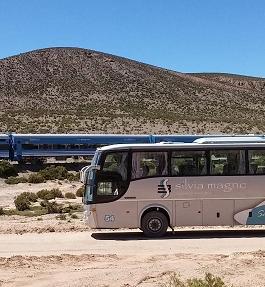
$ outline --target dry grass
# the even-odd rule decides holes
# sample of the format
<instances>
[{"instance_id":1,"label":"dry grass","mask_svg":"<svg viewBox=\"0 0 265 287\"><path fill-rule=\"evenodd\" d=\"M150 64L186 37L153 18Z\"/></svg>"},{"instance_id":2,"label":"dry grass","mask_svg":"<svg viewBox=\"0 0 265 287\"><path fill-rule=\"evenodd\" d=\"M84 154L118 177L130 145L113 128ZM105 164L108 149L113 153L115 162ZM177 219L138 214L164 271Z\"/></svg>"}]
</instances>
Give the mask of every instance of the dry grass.
<instances>
[{"instance_id":1,"label":"dry grass","mask_svg":"<svg viewBox=\"0 0 265 287\"><path fill-rule=\"evenodd\" d=\"M0 65L0 88L1 92L0 103L1 108L0 117L0 132L12 131L17 132L44 132L121 133L214 133L218 132L229 133L264 133L265 103L265 79L223 74L185 74L173 72L126 59L89 50L69 48L54 48L40 50L1 60Z\"/></svg>"}]
</instances>

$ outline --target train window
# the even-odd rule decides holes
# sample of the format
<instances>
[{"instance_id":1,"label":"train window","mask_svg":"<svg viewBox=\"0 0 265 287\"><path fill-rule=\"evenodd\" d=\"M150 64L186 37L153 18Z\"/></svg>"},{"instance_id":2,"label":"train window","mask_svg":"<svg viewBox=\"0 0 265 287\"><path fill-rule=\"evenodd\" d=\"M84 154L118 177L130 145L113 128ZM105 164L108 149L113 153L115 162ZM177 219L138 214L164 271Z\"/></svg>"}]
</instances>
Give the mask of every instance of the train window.
<instances>
[{"instance_id":1,"label":"train window","mask_svg":"<svg viewBox=\"0 0 265 287\"><path fill-rule=\"evenodd\" d=\"M9 149L9 145L7 144L0 144L0 150L8 150Z\"/></svg>"},{"instance_id":2,"label":"train window","mask_svg":"<svg viewBox=\"0 0 265 287\"><path fill-rule=\"evenodd\" d=\"M57 144L53 145L53 148L56 149L65 149L66 147L66 145L62 144Z\"/></svg>"},{"instance_id":3,"label":"train window","mask_svg":"<svg viewBox=\"0 0 265 287\"><path fill-rule=\"evenodd\" d=\"M52 145L50 144L41 144L40 146L39 144L39 149L42 149L47 150L52 149Z\"/></svg>"},{"instance_id":4,"label":"train window","mask_svg":"<svg viewBox=\"0 0 265 287\"><path fill-rule=\"evenodd\" d=\"M22 149L27 150L34 150L39 149L39 145L37 144L22 144Z\"/></svg>"}]
</instances>

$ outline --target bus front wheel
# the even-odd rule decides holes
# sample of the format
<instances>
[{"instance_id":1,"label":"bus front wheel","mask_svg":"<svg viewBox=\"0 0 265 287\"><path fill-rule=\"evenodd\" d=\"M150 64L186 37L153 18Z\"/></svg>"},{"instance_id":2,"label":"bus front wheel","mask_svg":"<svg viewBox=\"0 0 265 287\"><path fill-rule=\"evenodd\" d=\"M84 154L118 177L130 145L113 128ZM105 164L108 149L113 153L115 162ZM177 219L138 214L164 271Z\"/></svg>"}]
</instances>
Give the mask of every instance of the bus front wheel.
<instances>
[{"instance_id":1,"label":"bus front wheel","mask_svg":"<svg viewBox=\"0 0 265 287\"><path fill-rule=\"evenodd\" d=\"M168 226L168 222L167 218L162 212L156 211L151 211L149 212L143 216L142 221L141 228L143 231L145 236L150 237L162 237L166 233Z\"/></svg>"}]
</instances>

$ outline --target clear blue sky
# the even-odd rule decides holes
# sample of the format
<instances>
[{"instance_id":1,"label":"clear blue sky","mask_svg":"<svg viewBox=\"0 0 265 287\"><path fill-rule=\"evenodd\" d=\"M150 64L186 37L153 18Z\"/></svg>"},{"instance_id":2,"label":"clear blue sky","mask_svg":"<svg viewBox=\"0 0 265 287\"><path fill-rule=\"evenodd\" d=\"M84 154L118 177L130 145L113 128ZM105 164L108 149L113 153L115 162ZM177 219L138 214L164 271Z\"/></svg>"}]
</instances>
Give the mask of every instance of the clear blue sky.
<instances>
[{"instance_id":1,"label":"clear blue sky","mask_svg":"<svg viewBox=\"0 0 265 287\"><path fill-rule=\"evenodd\" d=\"M57 46L66 46L88 48L121 56L182 72L224 72L265 77L265 0L259 0L99 0L0 0L0 58L3 58L36 49Z\"/></svg>"}]
</instances>

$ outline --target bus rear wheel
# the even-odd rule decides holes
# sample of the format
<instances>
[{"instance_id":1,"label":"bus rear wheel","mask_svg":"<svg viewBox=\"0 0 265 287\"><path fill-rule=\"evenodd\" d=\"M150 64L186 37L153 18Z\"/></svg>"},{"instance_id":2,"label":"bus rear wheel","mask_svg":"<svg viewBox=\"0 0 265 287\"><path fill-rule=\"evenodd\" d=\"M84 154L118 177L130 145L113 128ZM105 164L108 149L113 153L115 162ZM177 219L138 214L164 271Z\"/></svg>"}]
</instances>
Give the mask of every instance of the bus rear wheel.
<instances>
[{"instance_id":1,"label":"bus rear wheel","mask_svg":"<svg viewBox=\"0 0 265 287\"><path fill-rule=\"evenodd\" d=\"M145 236L150 237L160 237L164 236L167 230L168 226L168 222L167 218L162 212L156 211L151 211L149 212L143 216L141 225L141 229L143 230Z\"/></svg>"}]
</instances>

